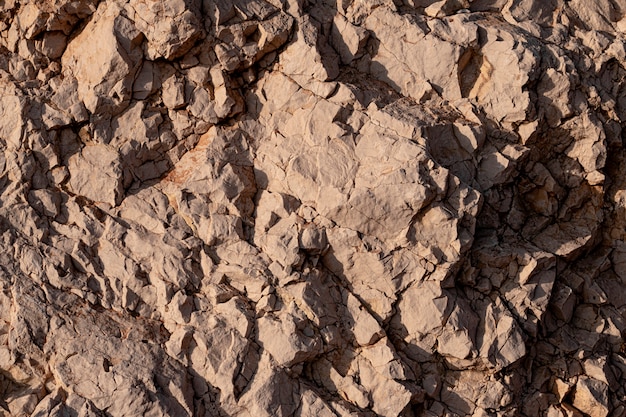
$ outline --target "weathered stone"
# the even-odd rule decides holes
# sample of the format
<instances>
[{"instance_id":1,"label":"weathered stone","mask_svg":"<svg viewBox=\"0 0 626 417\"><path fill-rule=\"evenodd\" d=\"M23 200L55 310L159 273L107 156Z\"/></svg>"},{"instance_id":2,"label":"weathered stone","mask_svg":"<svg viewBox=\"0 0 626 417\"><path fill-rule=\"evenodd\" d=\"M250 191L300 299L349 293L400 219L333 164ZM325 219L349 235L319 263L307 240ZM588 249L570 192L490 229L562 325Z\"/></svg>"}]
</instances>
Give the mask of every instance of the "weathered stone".
<instances>
[{"instance_id":1,"label":"weathered stone","mask_svg":"<svg viewBox=\"0 0 626 417\"><path fill-rule=\"evenodd\" d=\"M622 416L626 366L624 358L626 257L626 159L622 128L626 119L626 8L618 2L571 0L349 0L320 2L264 0L85 1L51 0L35 2L5 0L0 9L0 406L7 415L351 416Z\"/></svg>"},{"instance_id":2,"label":"weathered stone","mask_svg":"<svg viewBox=\"0 0 626 417\"><path fill-rule=\"evenodd\" d=\"M96 14L82 32L75 38L70 41L62 57L62 64L68 75L76 78L78 82L78 95L91 113L114 113L126 105L132 94L132 86L136 72L140 65L143 54L140 47L142 36L140 32L133 26L133 22L121 15L119 7L112 5L108 7L103 3ZM84 59L80 56L83 51L94 47L97 51L88 59Z\"/></svg>"},{"instance_id":3,"label":"weathered stone","mask_svg":"<svg viewBox=\"0 0 626 417\"><path fill-rule=\"evenodd\" d=\"M408 334L426 335L434 330L443 326L447 317L448 299L446 293L442 291L438 283L430 281L425 281L418 285L414 285L407 290L402 300L398 305L399 317L400 323L405 327ZM412 308L415 305L420 305L419 309Z\"/></svg>"},{"instance_id":4,"label":"weathered stone","mask_svg":"<svg viewBox=\"0 0 626 417\"><path fill-rule=\"evenodd\" d=\"M418 93L421 81L428 81L440 93L446 98L455 99L460 98L462 93L457 75L459 71L458 64L466 49L477 41L476 25L470 24L460 26L453 43L444 41L441 36L430 34L425 21L399 15L384 7L379 7L365 20L365 27L371 31L380 44L378 52L373 58L368 70L374 77L388 82L402 94L420 100ZM405 31L410 34L406 42L398 42L397 33L401 31ZM443 22L441 28L458 26L453 20ZM437 50L437 54L430 59L426 59L429 50ZM442 72L439 68L446 68L446 72Z\"/></svg>"},{"instance_id":5,"label":"weathered stone","mask_svg":"<svg viewBox=\"0 0 626 417\"><path fill-rule=\"evenodd\" d=\"M163 80L162 87L162 96L163 102L165 106L171 109L176 109L182 107L186 104L185 95L185 88L184 79L180 78L175 75L172 75L164 81Z\"/></svg>"},{"instance_id":6,"label":"weathered stone","mask_svg":"<svg viewBox=\"0 0 626 417\"><path fill-rule=\"evenodd\" d=\"M147 41L146 55L148 59L153 60L160 58L171 60L182 56L192 47L194 43L202 34L201 24L198 18L200 3L195 1L188 2L178 0L159 5L149 2L138 0L128 3L134 12L132 16L138 30L143 33Z\"/></svg>"},{"instance_id":7,"label":"weathered stone","mask_svg":"<svg viewBox=\"0 0 626 417\"><path fill-rule=\"evenodd\" d=\"M0 88L2 92L0 102L0 112L2 122L0 125L0 135L7 143L11 147L15 149L19 148L21 144L25 121L22 116L26 106L26 99L15 86L14 84L3 80L0 84Z\"/></svg>"},{"instance_id":8,"label":"weathered stone","mask_svg":"<svg viewBox=\"0 0 626 417\"><path fill-rule=\"evenodd\" d=\"M264 349L269 352L277 363L281 366L290 367L301 362L307 361L314 357L319 353L321 346L319 338L305 317L286 312L278 316L267 314L258 320L259 334L259 342Z\"/></svg>"},{"instance_id":9,"label":"weathered stone","mask_svg":"<svg viewBox=\"0 0 626 417\"><path fill-rule=\"evenodd\" d=\"M294 42L289 45L280 57L280 61L283 68L282 71L285 75L289 76L300 85L318 94L323 87L319 84L332 80L338 75L338 58L335 54L334 50L320 50L322 43L319 39L320 37L320 30L317 26L317 22L304 15L298 22L298 30Z\"/></svg>"},{"instance_id":10,"label":"weathered stone","mask_svg":"<svg viewBox=\"0 0 626 417\"><path fill-rule=\"evenodd\" d=\"M571 288L565 285L563 285L556 288L552 296L551 305L557 318L566 322L569 322L572 316L574 309L576 301L576 297Z\"/></svg>"},{"instance_id":11,"label":"weathered stone","mask_svg":"<svg viewBox=\"0 0 626 417\"><path fill-rule=\"evenodd\" d=\"M122 175L118 153L113 149L105 145L87 145L77 154L70 158L68 167L70 175L69 184L73 192L96 202L104 202L114 206L120 203L124 195L122 187Z\"/></svg>"},{"instance_id":12,"label":"weathered stone","mask_svg":"<svg viewBox=\"0 0 626 417\"><path fill-rule=\"evenodd\" d=\"M243 2L237 6L238 11L247 8L255 11L249 13L265 16L259 21L249 21L238 24L237 23L218 28L217 35L222 42L215 45L215 53L223 68L229 72L239 69L247 68L266 57L272 57L271 53L285 44L289 37L294 21L292 16L283 12L273 13L276 9L264 0L259 1ZM230 8L230 13L234 12L233 5L229 3L223 5ZM266 12L258 13L260 9ZM228 13L231 17L235 16ZM218 19L222 19L221 15Z\"/></svg>"},{"instance_id":13,"label":"weathered stone","mask_svg":"<svg viewBox=\"0 0 626 417\"><path fill-rule=\"evenodd\" d=\"M572 405L586 414L593 416L605 417L609 414L608 391L608 386L604 383L595 379L586 377L580 377L573 391L573 396Z\"/></svg>"},{"instance_id":14,"label":"weathered stone","mask_svg":"<svg viewBox=\"0 0 626 417\"><path fill-rule=\"evenodd\" d=\"M349 294L348 293L347 306L351 318L350 322L354 323L352 329L357 343L362 346L370 345L374 343L383 336L384 332L379 324L359 302L353 295Z\"/></svg>"},{"instance_id":15,"label":"weathered stone","mask_svg":"<svg viewBox=\"0 0 626 417\"><path fill-rule=\"evenodd\" d=\"M333 46L340 56L342 63L349 64L355 59L362 55L364 47L368 37L368 32L363 28L352 24L343 16L341 14L337 14L333 20L332 36L331 39Z\"/></svg>"}]
</instances>

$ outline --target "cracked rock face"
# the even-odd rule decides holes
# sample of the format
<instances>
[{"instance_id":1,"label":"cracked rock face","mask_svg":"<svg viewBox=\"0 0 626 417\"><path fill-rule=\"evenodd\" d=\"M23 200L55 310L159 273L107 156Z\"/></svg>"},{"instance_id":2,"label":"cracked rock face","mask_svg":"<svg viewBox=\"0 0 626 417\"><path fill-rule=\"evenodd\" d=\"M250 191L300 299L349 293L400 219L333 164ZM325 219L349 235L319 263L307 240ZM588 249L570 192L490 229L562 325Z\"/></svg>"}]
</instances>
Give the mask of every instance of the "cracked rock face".
<instances>
[{"instance_id":1,"label":"cracked rock face","mask_svg":"<svg viewBox=\"0 0 626 417\"><path fill-rule=\"evenodd\" d=\"M341 0L201 0L5 0L0 7L0 416L236 416L240 417L425 416L626 417L626 149L621 127L626 121L626 3L607 0Z\"/></svg>"}]
</instances>

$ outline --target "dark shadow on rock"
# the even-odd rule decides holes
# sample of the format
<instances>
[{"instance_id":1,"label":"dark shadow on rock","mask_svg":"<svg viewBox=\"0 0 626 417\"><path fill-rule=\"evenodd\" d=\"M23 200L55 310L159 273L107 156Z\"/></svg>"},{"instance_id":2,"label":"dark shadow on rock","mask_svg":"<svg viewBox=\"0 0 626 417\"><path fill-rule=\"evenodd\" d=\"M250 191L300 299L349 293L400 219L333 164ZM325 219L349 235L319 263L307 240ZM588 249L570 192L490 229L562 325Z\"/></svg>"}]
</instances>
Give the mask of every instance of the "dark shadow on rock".
<instances>
[{"instance_id":1,"label":"dark shadow on rock","mask_svg":"<svg viewBox=\"0 0 626 417\"><path fill-rule=\"evenodd\" d=\"M8 412L10 411L7 401L11 402L10 401L24 394L24 391L28 389L28 385L19 383L12 378L10 374L3 370L0 370L0 408L1 408Z\"/></svg>"}]
</instances>

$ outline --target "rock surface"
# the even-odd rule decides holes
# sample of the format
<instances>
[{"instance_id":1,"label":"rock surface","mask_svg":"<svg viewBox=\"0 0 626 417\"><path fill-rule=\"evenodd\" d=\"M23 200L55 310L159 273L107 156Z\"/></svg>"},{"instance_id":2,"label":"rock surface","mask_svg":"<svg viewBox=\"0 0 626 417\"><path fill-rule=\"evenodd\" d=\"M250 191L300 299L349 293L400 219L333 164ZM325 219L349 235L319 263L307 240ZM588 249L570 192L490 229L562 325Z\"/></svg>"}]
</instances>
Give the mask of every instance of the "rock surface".
<instances>
[{"instance_id":1,"label":"rock surface","mask_svg":"<svg viewBox=\"0 0 626 417\"><path fill-rule=\"evenodd\" d=\"M470 416L626 416L626 144L626 4L607 0L394 0L290 1L266 0L100 0L5 0L0 7L0 416Z\"/></svg>"}]
</instances>

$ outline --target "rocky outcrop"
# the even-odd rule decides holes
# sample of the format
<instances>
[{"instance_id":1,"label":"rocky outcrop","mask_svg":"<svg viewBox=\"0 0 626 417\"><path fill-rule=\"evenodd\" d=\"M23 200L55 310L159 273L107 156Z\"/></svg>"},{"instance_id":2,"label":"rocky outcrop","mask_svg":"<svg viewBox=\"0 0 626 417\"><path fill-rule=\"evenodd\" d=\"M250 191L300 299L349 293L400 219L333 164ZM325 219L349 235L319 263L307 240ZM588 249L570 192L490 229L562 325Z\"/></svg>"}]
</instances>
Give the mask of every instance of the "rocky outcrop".
<instances>
[{"instance_id":1,"label":"rocky outcrop","mask_svg":"<svg viewBox=\"0 0 626 417\"><path fill-rule=\"evenodd\" d=\"M611 1L459 0L228 1L68 0L6 1L0 10L0 416L111 416L134 415L211 416L626 416L626 245L625 148L621 129L626 120L626 6Z\"/></svg>"}]
</instances>

